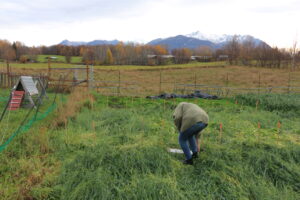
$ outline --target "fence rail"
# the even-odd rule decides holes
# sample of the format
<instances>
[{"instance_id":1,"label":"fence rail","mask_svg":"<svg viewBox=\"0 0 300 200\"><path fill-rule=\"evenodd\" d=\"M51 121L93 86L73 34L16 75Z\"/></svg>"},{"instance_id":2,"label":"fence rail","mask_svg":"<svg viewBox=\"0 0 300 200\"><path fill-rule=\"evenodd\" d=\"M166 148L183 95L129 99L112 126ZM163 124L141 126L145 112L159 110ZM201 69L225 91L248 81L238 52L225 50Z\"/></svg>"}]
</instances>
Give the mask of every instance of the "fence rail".
<instances>
[{"instance_id":1,"label":"fence rail","mask_svg":"<svg viewBox=\"0 0 300 200\"><path fill-rule=\"evenodd\" d=\"M281 81L282 86L273 86L275 85L269 77L269 79L273 85L264 87L268 82L264 80L260 72L254 77L252 73L252 84L246 85L242 87L235 87L230 84L235 82L236 75L228 73L219 74L213 78L216 80L215 85L204 84L200 84L204 78L208 78L195 68L183 71L187 69L181 69L178 71L169 69L141 70L127 70L95 69L91 66L84 66L82 67L76 66L72 68L50 68L47 74L38 73L42 71L35 71L23 73L12 73L11 70L6 72L0 72L0 87L5 88L11 88L18 82L20 75L29 75L35 78L39 78L46 85L50 87L56 87L59 83L59 77L64 77L62 87L66 88L85 87L106 95L131 96L140 96L155 95L163 93L179 93L184 94L199 90L206 93L223 97L231 96L242 93L300 93L300 73L286 73L284 77Z\"/></svg>"},{"instance_id":2,"label":"fence rail","mask_svg":"<svg viewBox=\"0 0 300 200\"><path fill-rule=\"evenodd\" d=\"M20 76L25 76L28 74L19 74L13 73L7 74L9 73L0 72L0 87L3 88L12 88L17 82L19 80ZM34 75L33 78L39 78L41 82L45 85L48 83L48 78L47 76L39 75Z\"/></svg>"}]
</instances>

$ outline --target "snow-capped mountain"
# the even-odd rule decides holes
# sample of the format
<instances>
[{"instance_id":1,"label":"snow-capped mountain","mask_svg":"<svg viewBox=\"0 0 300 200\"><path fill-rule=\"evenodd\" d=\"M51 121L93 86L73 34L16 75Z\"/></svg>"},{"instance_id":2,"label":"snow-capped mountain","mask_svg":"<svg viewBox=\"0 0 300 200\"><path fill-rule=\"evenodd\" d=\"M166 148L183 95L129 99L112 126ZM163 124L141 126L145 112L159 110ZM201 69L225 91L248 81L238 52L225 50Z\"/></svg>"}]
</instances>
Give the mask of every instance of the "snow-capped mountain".
<instances>
[{"instance_id":1,"label":"snow-capped mountain","mask_svg":"<svg viewBox=\"0 0 300 200\"><path fill-rule=\"evenodd\" d=\"M212 42L216 44L221 44L221 45L231 40L234 36L235 35L222 34L223 35L213 34L205 34L198 31L185 35L188 37L190 37L202 40L207 40ZM256 44L254 45L259 45L260 43L264 43L263 41L254 37L250 35L236 35L237 36L237 40L242 43L242 42L250 39L251 40Z\"/></svg>"},{"instance_id":2,"label":"snow-capped mountain","mask_svg":"<svg viewBox=\"0 0 300 200\"><path fill-rule=\"evenodd\" d=\"M214 43L221 43L231 40L233 36L225 34L221 35L215 34L205 34L198 31L185 35L188 37L190 37L202 40L206 40L210 41Z\"/></svg>"}]
</instances>

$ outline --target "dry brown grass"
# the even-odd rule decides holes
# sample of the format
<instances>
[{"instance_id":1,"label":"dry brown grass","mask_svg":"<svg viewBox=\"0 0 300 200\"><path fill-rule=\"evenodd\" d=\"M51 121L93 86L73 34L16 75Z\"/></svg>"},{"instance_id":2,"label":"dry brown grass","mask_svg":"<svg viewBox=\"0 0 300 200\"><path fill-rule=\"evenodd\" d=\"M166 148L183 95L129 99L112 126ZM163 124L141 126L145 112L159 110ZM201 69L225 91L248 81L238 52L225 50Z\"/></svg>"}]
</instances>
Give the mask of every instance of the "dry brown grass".
<instances>
[{"instance_id":1,"label":"dry brown grass","mask_svg":"<svg viewBox=\"0 0 300 200\"><path fill-rule=\"evenodd\" d=\"M198 85L223 86L248 88L265 87L287 86L292 83L289 80L289 71L281 69L275 69L233 66L228 66L221 68L205 68L173 69L145 71L137 70L125 70L121 71L121 93L126 94L137 94L142 95L157 94L160 92L173 92L176 87L178 88L178 84L188 84L192 86L196 83ZM119 78L118 71L96 71L94 76L96 81L97 79L105 82L96 84L101 87L105 86L118 87L119 83ZM297 76L300 77L300 71L292 72L291 73L293 77ZM105 91L102 87L99 91L112 92L112 88ZM132 87L132 89L125 88L127 87ZM117 91L117 88L113 89Z\"/></svg>"},{"instance_id":2,"label":"dry brown grass","mask_svg":"<svg viewBox=\"0 0 300 200\"><path fill-rule=\"evenodd\" d=\"M86 88L76 88L76 90L71 91L70 95L68 97L67 102L62 103L64 104L59 105L57 112L58 113L56 118L54 121L54 127L61 127L65 128L67 126L68 120L69 119L76 116L76 111L77 113L85 101L89 100L89 105L93 106L94 98L88 91Z\"/></svg>"},{"instance_id":3,"label":"dry brown grass","mask_svg":"<svg viewBox=\"0 0 300 200\"><path fill-rule=\"evenodd\" d=\"M160 92L173 92L175 88L178 88L178 84L200 85L219 86L250 88L265 87L288 86L300 86L300 82L289 81L290 73L294 77L300 77L300 71L289 72L288 70L282 69L259 68L255 67L237 66L213 66L207 67L199 66L191 67L161 68L163 69L151 68L145 69L145 67L140 69L125 69L120 66L118 71L110 69L106 70L102 69L94 69L94 86L98 86L97 91L106 94L118 94L120 89L121 95L142 96L153 94L157 94ZM47 72L47 69L33 69L17 68L12 71L23 73L33 73L38 74ZM73 73L70 69L63 72L66 75L70 82L66 81L66 83L71 84ZM59 77L60 70L54 70L50 73L52 77ZM78 77L86 78L86 71L82 70ZM80 85L86 87L86 82Z\"/></svg>"}]
</instances>

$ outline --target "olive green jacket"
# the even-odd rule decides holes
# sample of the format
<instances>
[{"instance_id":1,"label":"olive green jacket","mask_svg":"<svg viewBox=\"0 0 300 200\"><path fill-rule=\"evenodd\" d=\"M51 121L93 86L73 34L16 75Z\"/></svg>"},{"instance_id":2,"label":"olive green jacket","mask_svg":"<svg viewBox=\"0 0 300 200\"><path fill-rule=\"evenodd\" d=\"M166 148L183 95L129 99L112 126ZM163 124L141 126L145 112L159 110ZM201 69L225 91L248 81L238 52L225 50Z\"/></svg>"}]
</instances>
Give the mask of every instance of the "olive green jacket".
<instances>
[{"instance_id":1,"label":"olive green jacket","mask_svg":"<svg viewBox=\"0 0 300 200\"><path fill-rule=\"evenodd\" d=\"M201 108L197 105L192 103L182 102L180 103L179 103L174 112L173 115L174 122L178 130L178 131L182 132L189 128L198 122L202 122L203 123L208 124L209 118L206 112Z\"/></svg>"}]
</instances>

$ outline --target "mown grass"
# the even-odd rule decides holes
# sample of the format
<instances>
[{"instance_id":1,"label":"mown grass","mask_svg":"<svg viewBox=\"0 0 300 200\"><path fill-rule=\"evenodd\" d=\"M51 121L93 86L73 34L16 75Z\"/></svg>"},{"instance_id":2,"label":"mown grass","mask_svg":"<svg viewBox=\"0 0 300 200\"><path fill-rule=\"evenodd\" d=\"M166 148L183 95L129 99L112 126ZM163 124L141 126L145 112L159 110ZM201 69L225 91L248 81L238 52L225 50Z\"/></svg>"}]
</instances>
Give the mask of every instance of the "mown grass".
<instances>
[{"instance_id":1,"label":"mown grass","mask_svg":"<svg viewBox=\"0 0 300 200\"><path fill-rule=\"evenodd\" d=\"M77 108L77 115L68 116L68 123L63 125L47 126L47 130L36 128L32 135L27 134L27 138L22 137L16 142L24 145L9 147L4 154L0 155L0 159L5 160L0 174L5 177L2 187L7 188L4 193L7 200L15 197L24 197L38 199L299 199L300 184L300 140L299 117L291 118L283 118L275 112L266 111L262 109L234 103L234 100L185 100L181 99L173 100L150 100L139 98L105 97L94 94L84 101L81 108ZM173 124L171 116L175 106L181 101L190 101L196 103L204 108L210 116L210 123L207 129L203 132L200 158L196 161L194 166L186 166L181 164L184 155L167 153L167 147L179 148L177 140L178 135ZM39 147L33 145L35 140L44 141L40 137L43 132L48 142L48 149L47 153L42 153ZM278 131L277 126L278 119L282 121L282 126ZM221 136L219 129L219 123L223 123L223 131ZM262 123L260 128L256 127L258 122ZM11 153L22 152L16 155L18 159ZM30 172L35 169L35 173Z\"/></svg>"},{"instance_id":2,"label":"mown grass","mask_svg":"<svg viewBox=\"0 0 300 200\"><path fill-rule=\"evenodd\" d=\"M56 58L51 61L53 62L57 62L66 63L66 61L65 56L57 55L38 55L37 58L37 62L43 63L46 62L47 64L48 60L48 57L54 57ZM71 63L82 63L82 56L72 56L71 59Z\"/></svg>"},{"instance_id":3,"label":"mown grass","mask_svg":"<svg viewBox=\"0 0 300 200\"><path fill-rule=\"evenodd\" d=\"M176 64L157 66L150 66L128 65L97 65L93 67L96 69L121 70L151 69L162 69L183 68L204 67L224 66L226 62L190 62L192 63L184 64ZM25 68L30 69L28 68L37 69L44 69L48 68L48 63L44 61L46 61L45 57L50 56L48 55L40 55L39 54L38 59L40 63L10 63L11 67L16 68ZM53 56L58 58L56 62L51 62L51 66L55 68L58 67L66 67L68 68L75 67L76 63L80 63L81 62L76 62L81 58L79 57L73 58L76 60L72 60L71 64L69 64L65 63L64 59L66 59L62 56L57 56L53 55ZM0 63L1 68L5 69L6 65L6 63L1 62L3 63Z\"/></svg>"}]
</instances>

